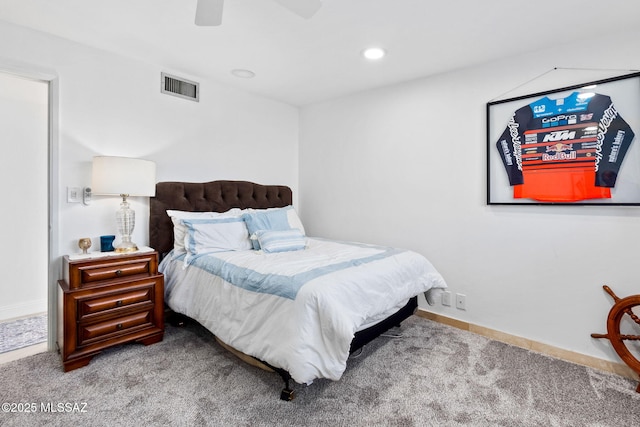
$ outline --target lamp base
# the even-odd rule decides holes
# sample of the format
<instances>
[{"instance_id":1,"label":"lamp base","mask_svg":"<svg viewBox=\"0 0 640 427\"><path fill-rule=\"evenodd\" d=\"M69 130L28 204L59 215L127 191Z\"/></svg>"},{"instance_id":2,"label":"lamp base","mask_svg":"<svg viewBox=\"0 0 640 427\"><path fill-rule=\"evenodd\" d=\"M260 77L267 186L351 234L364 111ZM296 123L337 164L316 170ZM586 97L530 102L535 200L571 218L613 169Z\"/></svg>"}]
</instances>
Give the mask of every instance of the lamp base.
<instances>
[{"instance_id":1,"label":"lamp base","mask_svg":"<svg viewBox=\"0 0 640 427\"><path fill-rule=\"evenodd\" d=\"M128 253L137 251L138 249L137 245L131 241L131 234L133 231L135 224L135 211L130 208L127 200L128 194L121 194L122 199L121 209L116 212L116 216L118 232L121 236L121 240L119 244L115 245L114 249L116 253Z\"/></svg>"},{"instance_id":2,"label":"lamp base","mask_svg":"<svg viewBox=\"0 0 640 427\"><path fill-rule=\"evenodd\" d=\"M138 251L138 248L136 244L131 242L123 242L115 247L114 250L117 253L126 253Z\"/></svg>"}]
</instances>

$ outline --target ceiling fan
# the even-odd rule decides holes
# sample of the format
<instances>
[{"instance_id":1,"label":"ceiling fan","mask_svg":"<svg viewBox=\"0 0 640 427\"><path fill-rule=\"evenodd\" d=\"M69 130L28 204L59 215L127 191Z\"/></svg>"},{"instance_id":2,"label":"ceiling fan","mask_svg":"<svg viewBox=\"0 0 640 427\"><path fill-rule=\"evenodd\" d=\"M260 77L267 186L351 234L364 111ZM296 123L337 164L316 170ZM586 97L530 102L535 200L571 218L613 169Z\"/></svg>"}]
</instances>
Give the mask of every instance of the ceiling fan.
<instances>
[{"instance_id":1,"label":"ceiling fan","mask_svg":"<svg viewBox=\"0 0 640 427\"><path fill-rule=\"evenodd\" d=\"M219 26L222 21L222 15L224 0L198 0L195 20L195 24L199 26ZM321 0L273 0L282 6L287 9L303 18L308 19L312 17L321 7Z\"/></svg>"}]
</instances>

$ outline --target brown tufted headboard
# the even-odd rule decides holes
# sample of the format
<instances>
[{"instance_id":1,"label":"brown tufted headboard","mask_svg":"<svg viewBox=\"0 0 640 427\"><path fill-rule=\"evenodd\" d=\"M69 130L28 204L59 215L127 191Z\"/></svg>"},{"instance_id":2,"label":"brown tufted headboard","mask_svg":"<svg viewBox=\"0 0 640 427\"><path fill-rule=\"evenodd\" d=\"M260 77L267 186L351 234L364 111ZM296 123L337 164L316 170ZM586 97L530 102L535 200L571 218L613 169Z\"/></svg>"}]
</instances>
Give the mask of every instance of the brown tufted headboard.
<instances>
[{"instance_id":1,"label":"brown tufted headboard","mask_svg":"<svg viewBox=\"0 0 640 427\"><path fill-rule=\"evenodd\" d=\"M173 248L173 223L166 213L167 209L186 211L207 212L205 211L224 212L232 208L254 208L258 209L274 207L283 207L292 204L292 192L289 187L276 185L262 185L244 181L213 181L204 183L170 182L161 182L156 184L156 195L150 199L149 238L151 247L158 251L161 258Z\"/></svg>"}]
</instances>

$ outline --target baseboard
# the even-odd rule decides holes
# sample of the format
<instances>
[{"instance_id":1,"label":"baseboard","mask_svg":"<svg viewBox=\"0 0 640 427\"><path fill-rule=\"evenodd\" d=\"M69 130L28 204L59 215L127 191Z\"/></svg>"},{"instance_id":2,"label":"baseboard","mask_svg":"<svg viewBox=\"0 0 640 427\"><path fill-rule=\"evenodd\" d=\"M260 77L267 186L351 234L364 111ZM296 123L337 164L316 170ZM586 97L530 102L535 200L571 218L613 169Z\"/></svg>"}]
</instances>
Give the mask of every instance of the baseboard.
<instances>
[{"instance_id":1,"label":"baseboard","mask_svg":"<svg viewBox=\"0 0 640 427\"><path fill-rule=\"evenodd\" d=\"M30 316L37 313L47 312L47 302L46 298L41 300L35 300L27 301L12 305L0 306L0 320L2 322Z\"/></svg>"},{"instance_id":2,"label":"baseboard","mask_svg":"<svg viewBox=\"0 0 640 427\"><path fill-rule=\"evenodd\" d=\"M48 351L46 342L45 342L3 353L0 353L0 365L13 361L21 359L30 356Z\"/></svg>"},{"instance_id":3,"label":"baseboard","mask_svg":"<svg viewBox=\"0 0 640 427\"><path fill-rule=\"evenodd\" d=\"M559 359L626 377L638 381L640 377L633 370L623 363L617 363L570 351L509 334L455 319L418 308L415 314L420 317L468 331L502 342L550 356Z\"/></svg>"}]
</instances>

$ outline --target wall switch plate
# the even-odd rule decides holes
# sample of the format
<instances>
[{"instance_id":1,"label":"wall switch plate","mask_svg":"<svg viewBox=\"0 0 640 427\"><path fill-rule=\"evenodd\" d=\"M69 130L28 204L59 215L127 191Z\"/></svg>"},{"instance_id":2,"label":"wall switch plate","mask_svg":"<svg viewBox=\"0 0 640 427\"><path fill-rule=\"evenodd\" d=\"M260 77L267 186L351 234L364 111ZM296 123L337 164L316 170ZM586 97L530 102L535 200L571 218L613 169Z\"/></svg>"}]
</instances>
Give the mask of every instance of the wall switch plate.
<instances>
[{"instance_id":1,"label":"wall switch plate","mask_svg":"<svg viewBox=\"0 0 640 427\"><path fill-rule=\"evenodd\" d=\"M443 291L441 295L441 302L443 306L451 306L451 292L449 291Z\"/></svg>"},{"instance_id":2,"label":"wall switch plate","mask_svg":"<svg viewBox=\"0 0 640 427\"><path fill-rule=\"evenodd\" d=\"M82 200L82 188L80 187L67 187L67 202L70 203L80 203Z\"/></svg>"},{"instance_id":3,"label":"wall switch plate","mask_svg":"<svg viewBox=\"0 0 640 427\"><path fill-rule=\"evenodd\" d=\"M459 294L456 294L456 308L462 310L466 310L466 295L457 293Z\"/></svg>"}]
</instances>

